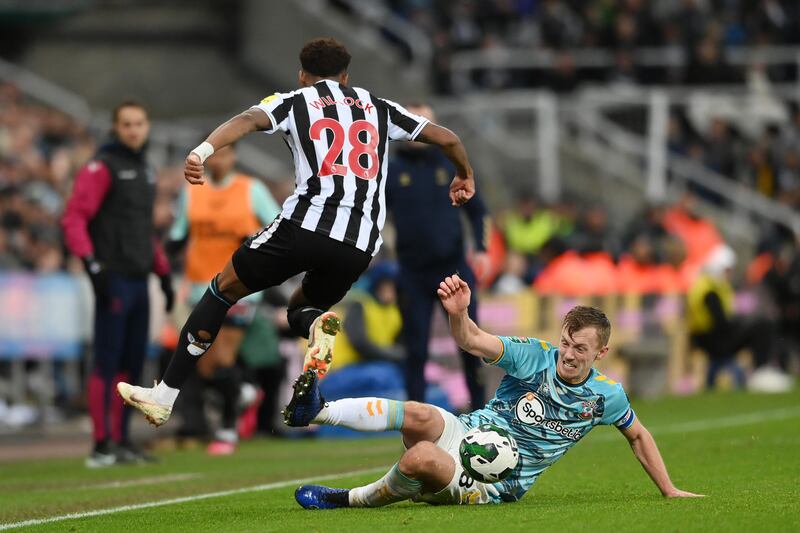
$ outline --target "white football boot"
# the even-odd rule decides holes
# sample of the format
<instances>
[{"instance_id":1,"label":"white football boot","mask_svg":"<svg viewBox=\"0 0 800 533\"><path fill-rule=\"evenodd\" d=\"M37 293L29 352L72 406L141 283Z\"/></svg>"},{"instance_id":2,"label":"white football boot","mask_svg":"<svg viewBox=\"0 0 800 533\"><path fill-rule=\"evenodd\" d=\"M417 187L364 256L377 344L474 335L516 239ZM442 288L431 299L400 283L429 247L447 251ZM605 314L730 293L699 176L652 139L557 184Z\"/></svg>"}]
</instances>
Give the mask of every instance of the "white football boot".
<instances>
[{"instance_id":1,"label":"white football boot","mask_svg":"<svg viewBox=\"0 0 800 533\"><path fill-rule=\"evenodd\" d=\"M316 318L312 325L308 347L304 358L303 373L312 368L317 371L319 378L323 378L327 373L332 365L335 337L341 329L341 321L335 312L328 311Z\"/></svg>"},{"instance_id":2,"label":"white football boot","mask_svg":"<svg viewBox=\"0 0 800 533\"><path fill-rule=\"evenodd\" d=\"M166 423L170 416L172 409L171 405L162 404L156 401L153 397L154 388L147 388L136 386L120 381L117 385L117 391L125 403L141 411L152 425L158 427Z\"/></svg>"}]
</instances>

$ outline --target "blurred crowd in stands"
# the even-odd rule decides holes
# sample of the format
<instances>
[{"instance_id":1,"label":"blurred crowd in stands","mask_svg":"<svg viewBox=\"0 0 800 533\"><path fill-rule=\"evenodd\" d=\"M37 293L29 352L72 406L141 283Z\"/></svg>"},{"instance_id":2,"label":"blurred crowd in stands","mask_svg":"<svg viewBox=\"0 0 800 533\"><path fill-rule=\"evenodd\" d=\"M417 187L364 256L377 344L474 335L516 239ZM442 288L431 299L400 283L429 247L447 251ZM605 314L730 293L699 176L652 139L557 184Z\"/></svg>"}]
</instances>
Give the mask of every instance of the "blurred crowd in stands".
<instances>
[{"instance_id":1,"label":"blurred crowd in stands","mask_svg":"<svg viewBox=\"0 0 800 533\"><path fill-rule=\"evenodd\" d=\"M515 87L548 87L559 92L571 91L584 81L609 82L700 84L732 83L744 81L745 71L727 62L724 50L739 46L800 44L800 5L790 0L467 0L448 1L428 0L385 0L386 7L422 30L431 37L434 53L433 67L437 90L445 94L462 89L454 84L451 70L453 54L462 51L481 50L500 58L510 49L548 50L555 52L553 69L525 69L512 72L493 70L475 73L470 83L481 87L496 89ZM639 64L635 55L636 48L671 48L686 58L682 65L665 67ZM575 50L589 48L609 51L613 58L607 67L576 65ZM781 65L769 69L770 78L777 82L792 77L794 65ZM347 8L351 2L333 2Z\"/></svg>"},{"instance_id":2,"label":"blurred crowd in stands","mask_svg":"<svg viewBox=\"0 0 800 533\"><path fill-rule=\"evenodd\" d=\"M0 92L0 269L21 269L39 272L51 272L64 269L65 263L60 227L58 221L76 169L93 155L95 142L85 129L67 116L57 111L26 101L13 84L1 84Z\"/></svg>"},{"instance_id":3,"label":"blurred crowd in stands","mask_svg":"<svg viewBox=\"0 0 800 533\"><path fill-rule=\"evenodd\" d=\"M732 113L721 112L701 121L691 120L687 112L677 109L671 114L668 127L668 149L672 153L693 159L726 179L746 186L793 209L800 208L800 120L800 107L794 101L783 107L785 120L755 126ZM710 191L696 190L696 193L715 203L723 203L722 198Z\"/></svg>"},{"instance_id":4,"label":"blurred crowd in stands","mask_svg":"<svg viewBox=\"0 0 800 533\"><path fill-rule=\"evenodd\" d=\"M21 270L43 273L62 271L83 272L80 262L68 255L64 246L59 220L78 168L92 157L105 134L97 135L82 124L62 112L26 99L14 84L0 82L0 270ZM156 227L165 232L172 219L172 203L183 182L180 174L171 169L161 169L158 179L159 195L155 211Z\"/></svg>"}]
</instances>

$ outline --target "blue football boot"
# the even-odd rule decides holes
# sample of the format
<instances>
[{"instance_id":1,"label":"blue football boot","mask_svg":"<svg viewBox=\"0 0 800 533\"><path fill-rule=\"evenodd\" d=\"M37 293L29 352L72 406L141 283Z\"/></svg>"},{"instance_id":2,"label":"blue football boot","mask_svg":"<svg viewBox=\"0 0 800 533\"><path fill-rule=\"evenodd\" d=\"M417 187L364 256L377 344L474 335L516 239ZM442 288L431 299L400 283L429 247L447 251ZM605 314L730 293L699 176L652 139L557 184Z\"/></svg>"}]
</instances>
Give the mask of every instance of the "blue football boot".
<instances>
[{"instance_id":1,"label":"blue football boot","mask_svg":"<svg viewBox=\"0 0 800 533\"><path fill-rule=\"evenodd\" d=\"M349 490L333 488L317 485L305 485L298 488L295 492L295 499L303 508L311 510L330 509L349 507Z\"/></svg>"},{"instance_id":2,"label":"blue football boot","mask_svg":"<svg viewBox=\"0 0 800 533\"><path fill-rule=\"evenodd\" d=\"M293 427L301 427L306 426L312 421L325 405L325 401L319 389L319 377L317 371L313 369L309 369L302 374L295 382L293 386L293 396L289 403L283 411L284 420L287 425Z\"/></svg>"}]
</instances>

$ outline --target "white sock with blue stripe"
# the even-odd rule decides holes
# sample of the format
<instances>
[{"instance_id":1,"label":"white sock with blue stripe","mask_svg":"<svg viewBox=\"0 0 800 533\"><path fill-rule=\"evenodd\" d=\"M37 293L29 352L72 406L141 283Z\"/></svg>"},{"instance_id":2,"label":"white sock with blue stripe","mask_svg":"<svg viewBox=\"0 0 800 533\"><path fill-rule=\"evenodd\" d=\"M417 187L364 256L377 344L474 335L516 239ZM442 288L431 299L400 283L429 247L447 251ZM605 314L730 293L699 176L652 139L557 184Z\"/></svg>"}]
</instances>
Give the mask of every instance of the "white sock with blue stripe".
<instances>
[{"instance_id":1,"label":"white sock with blue stripe","mask_svg":"<svg viewBox=\"0 0 800 533\"><path fill-rule=\"evenodd\" d=\"M382 398L370 397L363 398L349 398L328 402L312 421L312 423L346 427L357 431L368 432L377 432L389 430L400 430L403 424L404 414L404 402Z\"/></svg>"}]
</instances>

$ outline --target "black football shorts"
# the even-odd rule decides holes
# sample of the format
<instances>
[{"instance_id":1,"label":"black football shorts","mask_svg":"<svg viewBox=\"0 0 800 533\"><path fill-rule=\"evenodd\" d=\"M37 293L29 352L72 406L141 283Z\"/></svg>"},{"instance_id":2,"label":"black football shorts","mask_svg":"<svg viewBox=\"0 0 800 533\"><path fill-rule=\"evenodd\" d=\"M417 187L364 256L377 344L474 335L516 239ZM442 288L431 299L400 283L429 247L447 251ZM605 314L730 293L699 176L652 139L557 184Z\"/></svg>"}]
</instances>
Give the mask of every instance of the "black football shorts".
<instances>
[{"instance_id":1,"label":"black football shorts","mask_svg":"<svg viewBox=\"0 0 800 533\"><path fill-rule=\"evenodd\" d=\"M328 309L340 301L370 263L371 255L351 245L302 228L295 223L280 216L268 226L245 241L232 257L233 267L238 277L246 287L255 292L279 285L288 279L302 272L306 273L302 282L303 291L306 298L315 308Z\"/></svg>"}]
</instances>

